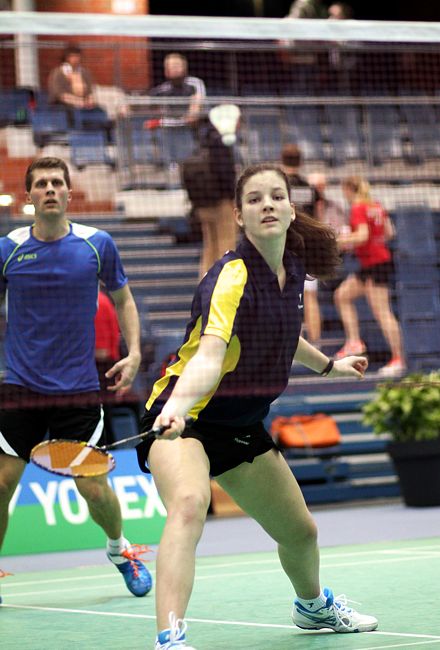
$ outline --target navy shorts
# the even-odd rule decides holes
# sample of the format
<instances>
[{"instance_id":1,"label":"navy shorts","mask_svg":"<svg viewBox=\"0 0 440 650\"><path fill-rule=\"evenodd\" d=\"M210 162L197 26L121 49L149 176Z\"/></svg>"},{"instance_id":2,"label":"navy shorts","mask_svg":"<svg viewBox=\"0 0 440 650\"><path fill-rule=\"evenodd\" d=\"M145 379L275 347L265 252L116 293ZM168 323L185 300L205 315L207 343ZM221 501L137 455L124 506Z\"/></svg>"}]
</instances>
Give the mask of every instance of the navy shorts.
<instances>
[{"instance_id":1,"label":"navy shorts","mask_svg":"<svg viewBox=\"0 0 440 650\"><path fill-rule=\"evenodd\" d=\"M226 427L217 423L213 424L196 421L191 425L186 426L181 438L195 438L201 442L210 463L210 476L217 476L245 462L252 463L255 457L265 453L271 449L278 448L271 436L266 430L262 422L250 426L234 427ZM155 440L154 436L149 436L136 447L140 469L144 472L149 473L147 462L150 449ZM141 431L146 431L152 427L157 416L146 412L141 421Z\"/></svg>"},{"instance_id":2,"label":"navy shorts","mask_svg":"<svg viewBox=\"0 0 440 650\"><path fill-rule=\"evenodd\" d=\"M52 396L40 394L20 386L3 384L0 389L0 453L18 456L28 462L32 448L47 437L51 439L58 438L83 440L95 445L105 444L103 432L103 415L99 400L99 393L78 393L74 395L60 395Z\"/></svg>"},{"instance_id":3,"label":"navy shorts","mask_svg":"<svg viewBox=\"0 0 440 650\"><path fill-rule=\"evenodd\" d=\"M363 268L355 273L356 277L364 283L370 278L376 285L389 285L394 273L394 268L393 263L391 261Z\"/></svg>"}]
</instances>

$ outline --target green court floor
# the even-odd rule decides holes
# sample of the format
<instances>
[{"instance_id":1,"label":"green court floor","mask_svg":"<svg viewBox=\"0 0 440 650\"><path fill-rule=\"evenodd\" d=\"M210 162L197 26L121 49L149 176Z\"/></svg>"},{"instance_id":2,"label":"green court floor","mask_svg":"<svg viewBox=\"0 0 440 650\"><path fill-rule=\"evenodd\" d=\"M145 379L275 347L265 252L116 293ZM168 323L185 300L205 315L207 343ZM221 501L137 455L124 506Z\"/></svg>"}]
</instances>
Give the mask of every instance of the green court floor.
<instances>
[{"instance_id":1,"label":"green court floor","mask_svg":"<svg viewBox=\"0 0 440 650\"><path fill-rule=\"evenodd\" d=\"M356 603L354 607L379 617L379 629L373 633L340 635L329 631L307 632L295 628L290 621L291 588L274 553L244 554L198 559L196 583L187 617L189 628L188 640L199 650L359 650L376 650L424 647L440 648L440 539L430 539L327 548L322 551L322 584L331 586L336 594L344 593ZM108 564L101 566L15 575L1 580L3 603L0 609L0 646L3 650L153 650L155 629L153 593L144 598L133 598L126 590L119 575ZM154 575L154 562L150 567Z\"/></svg>"}]
</instances>

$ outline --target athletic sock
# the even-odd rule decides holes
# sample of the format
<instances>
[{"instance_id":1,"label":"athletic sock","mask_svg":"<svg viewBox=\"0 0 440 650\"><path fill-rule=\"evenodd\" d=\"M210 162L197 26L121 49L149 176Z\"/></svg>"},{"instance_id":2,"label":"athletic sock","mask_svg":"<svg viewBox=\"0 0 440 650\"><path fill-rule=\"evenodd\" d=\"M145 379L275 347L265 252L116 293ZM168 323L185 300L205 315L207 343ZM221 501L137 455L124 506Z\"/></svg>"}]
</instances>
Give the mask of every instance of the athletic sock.
<instances>
[{"instance_id":1,"label":"athletic sock","mask_svg":"<svg viewBox=\"0 0 440 650\"><path fill-rule=\"evenodd\" d=\"M315 611L325 606L327 601L327 599L321 590L318 597L312 599L308 599L296 598L296 602L300 603L307 611Z\"/></svg>"},{"instance_id":2,"label":"athletic sock","mask_svg":"<svg viewBox=\"0 0 440 650\"><path fill-rule=\"evenodd\" d=\"M111 557L111 561L115 564L121 564L127 562L127 559L120 555L130 545L126 538L122 535L117 539L107 539L107 552Z\"/></svg>"}]
</instances>

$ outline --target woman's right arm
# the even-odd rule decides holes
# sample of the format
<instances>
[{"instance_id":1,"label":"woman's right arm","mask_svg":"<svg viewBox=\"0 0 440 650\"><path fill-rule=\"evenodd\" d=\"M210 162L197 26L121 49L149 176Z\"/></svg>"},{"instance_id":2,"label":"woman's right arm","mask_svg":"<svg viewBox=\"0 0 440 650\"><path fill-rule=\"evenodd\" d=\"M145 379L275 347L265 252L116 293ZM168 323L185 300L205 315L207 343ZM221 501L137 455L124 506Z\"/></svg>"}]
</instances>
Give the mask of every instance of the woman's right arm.
<instances>
[{"instance_id":1,"label":"woman's right arm","mask_svg":"<svg viewBox=\"0 0 440 650\"><path fill-rule=\"evenodd\" d=\"M155 427L160 425L170 427L161 437L172 439L178 437L185 429L184 417L196 403L216 388L219 381L227 346L226 342L218 336L212 335L203 335L201 339L197 352L187 363L160 415L156 418Z\"/></svg>"}]
</instances>

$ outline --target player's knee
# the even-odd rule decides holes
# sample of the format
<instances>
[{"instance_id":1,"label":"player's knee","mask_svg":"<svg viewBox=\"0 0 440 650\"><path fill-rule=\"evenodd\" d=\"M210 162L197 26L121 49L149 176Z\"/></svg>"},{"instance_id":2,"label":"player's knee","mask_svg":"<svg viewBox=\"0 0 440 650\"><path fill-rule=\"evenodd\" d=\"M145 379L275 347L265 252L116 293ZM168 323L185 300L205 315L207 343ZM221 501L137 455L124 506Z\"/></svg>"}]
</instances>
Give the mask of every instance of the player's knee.
<instances>
[{"instance_id":1,"label":"player's knee","mask_svg":"<svg viewBox=\"0 0 440 650\"><path fill-rule=\"evenodd\" d=\"M88 480L84 481L77 481L77 487L79 492L84 499L90 504L94 504L98 505L104 502L108 499L110 489L106 483L104 483L92 480Z\"/></svg>"},{"instance_id":2,"label":"player's knee","mask_svg":"<svg viewBox=\"0 0 440 650\"><path fill-rule=\"evenodd\" d=\"M288 546L298 547L298 545L305 546L312 546L317 544L318 536L318 529L312 517L310 517L299 526L295 525L294 529L289 534L285 544L281 545Z\"/></svg>"},{"instance_id":3,"label":"player's knee","mask_svg":"<svg viewBox=\"0 0 440 650\"><path fill-rule=\"evenodd\" d=\"M176 501L175 501L173 510L181 520L184 525L198 524L203 523L206 517L210 499L208 494L197 492L187 492L189 491L181 493Z\"/></svg>"}]
</instances>

